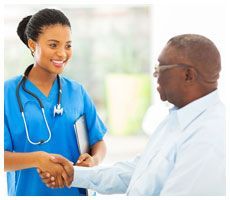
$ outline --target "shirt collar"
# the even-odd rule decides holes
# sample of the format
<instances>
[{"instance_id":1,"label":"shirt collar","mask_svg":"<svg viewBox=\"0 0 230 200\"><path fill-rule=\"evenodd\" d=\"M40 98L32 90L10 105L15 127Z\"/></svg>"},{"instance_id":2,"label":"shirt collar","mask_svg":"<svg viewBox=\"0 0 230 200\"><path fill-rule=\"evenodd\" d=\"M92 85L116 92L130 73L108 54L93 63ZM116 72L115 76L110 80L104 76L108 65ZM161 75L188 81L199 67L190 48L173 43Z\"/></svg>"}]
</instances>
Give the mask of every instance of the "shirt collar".
<instances>
[{"instance_id":1,"label":"shirt collar","mask_svg":"<svg viewBox=\"0 0 230 200\"><path fill-rule=\"evenodd\" d=\"M203 112L209 107L213 105L219 101L218 91L216 90L207 95L196 100L190 103L182 108L178 109L177 107L173 107L170 111L171 112L176 112L179 125L181 129L182 130L188 126L195 118Z\"/></svg>"}]
</instances>

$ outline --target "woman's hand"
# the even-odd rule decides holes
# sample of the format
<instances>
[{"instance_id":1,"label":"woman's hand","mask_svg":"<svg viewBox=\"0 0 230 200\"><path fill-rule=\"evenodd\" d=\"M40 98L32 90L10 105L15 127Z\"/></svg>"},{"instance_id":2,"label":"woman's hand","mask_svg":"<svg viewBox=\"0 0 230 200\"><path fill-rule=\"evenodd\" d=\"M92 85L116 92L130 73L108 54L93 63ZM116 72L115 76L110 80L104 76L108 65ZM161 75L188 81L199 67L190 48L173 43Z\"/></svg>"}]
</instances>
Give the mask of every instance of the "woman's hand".
<instances>
[{"instance_id":1,"label":"woman's hand","mask_svg":"<svg viewBox=\"0 0 230 200\"><path fill-rule=\"evenodd\" d=\"M45 152L36 152L38 153L37 162L37 167L40 172L44 172L45 173L47 178L51 178L54 182L55 179L55 185L60 188L63 188L66 184L68 187L69 181L68 175L65 169L61 164L52 162L50 159L54 156L53 155Z\"/></svg>"},{"instance_id":2,"label":"woman's hand","mask_svg":"<svg viewBox=\"0 0 230 200\"><path fill-rule=\"evenodd\" d=\"M74 163L71 163L71 167L69 166L70 162L68 161L63 157L59 155L55 155L53 154L51 158L51 161L55 163L60 164L65 168L68 173L69 181L67 186L70 186L72 182L74 173L73 172L73 168L72 164ZM81 155L75 165L87 167L91 167L97 165L98 162L96 158L92 156L91 156L87 153ZM58 186L57 182L55 180L56 178L51 174L45 171L38 169L38 172L42 180L46 185L48 187L53 188L57 188Z\"/></svg>"},{"instance_id":3,"label":"woman's hand","mask_svg":"<svg viewBox=\"0 0 230 200\"><path fill-rule=\"evenodd\" d=\"M53 154L51 158L51 161L55 163L60 164L65 168L68 173L69 181L67 186L69 187L71 185L73 178L74 173L73 172L73 168L72 164L74 163L71 163L71 167L69 166L70 162L68 161L63 157L59 155L55 155ZM58 186L57 182L54 180L56 179L54 176L47 172L40 169L38 169L38 172L42 180L47 187L53 188L57 188ZM97 159L91 156L87 153L81 155L75 165L87 167L91 167L97 165Z\"/></svg>"},{"instance_id":4,"label":"woman's hand","mask_svg":"<svg viewBox=\"0 0 230 200\"><path fill-rule=\"evenodd\" d=\"M42 180L46 185L48 187L55 188L59 187L59 189L61 184L62 188L64 185L68 187L70 187L71 184L73 180L73 163L62 156L61 155L53 154L49 154L49 162L53 163L54 165L61 166L61 168L65 171L63 172L62 170L61 175L62 181L60 184L60 175L56 176L51 173L51 171L45 171L40 168L37 169L38 172ZM64 178L64 182L63 180Z\"/></svg>"},{"instance_id":5,"label":"woman's hand","mask_svg":"<svg viewBox=\"0 0 230 200\"><path fill-rule=\"evenodd\" d=\"M96 166L98 164L98 160L94 157L88 154L89 153L85 153L81 155L79 156L81 157L79 157L77 162L74 164L78 166L91 167Z\"/></svg>"}]
</instances>

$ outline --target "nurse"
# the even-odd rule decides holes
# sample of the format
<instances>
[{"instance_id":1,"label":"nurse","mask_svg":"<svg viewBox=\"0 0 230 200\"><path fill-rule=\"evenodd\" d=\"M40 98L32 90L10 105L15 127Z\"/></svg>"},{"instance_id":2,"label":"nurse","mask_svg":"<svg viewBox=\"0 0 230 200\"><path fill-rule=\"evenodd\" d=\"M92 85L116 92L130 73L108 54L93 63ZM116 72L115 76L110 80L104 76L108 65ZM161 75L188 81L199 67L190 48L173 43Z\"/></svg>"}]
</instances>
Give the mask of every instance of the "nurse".
<instances>
[{"instance_id":1,"label":"nurse","mask_svg":"<svg viewBox=\"0 0 230 200\"><path fill-rule=\"evenodd\" d=\"M4 168L7 173L8 195L28 195L50 196L54 195L69 196L77 196L86 195L86 189L72 188L65 187L70 184L71 178L68 170L63 165L54 163L50 161L50 156L57 154L66 158L70 161L81 166L94 166L100 163L103 159L105 155L106 149L103 137L106 132L106 128L98 115L94 104L82 85L70 79L60 76L66 66L72 55L71 40L71 26L69 20L61 11L54 9L43 9L33 15L25 17L19 24L17 30L18 35L23 42L29 49L34 59L34 63L27 67L25 71L24 76L20 75L5 82L4 89ZM85 116L88 133L89 144L91 149L91 155L85 154L80 156L74 129L74 122L83 115ZM60 189L54 189L46 187L41 180L36 169L50 173L55 180L56 184Z\"/></svg>"}]
</instances>

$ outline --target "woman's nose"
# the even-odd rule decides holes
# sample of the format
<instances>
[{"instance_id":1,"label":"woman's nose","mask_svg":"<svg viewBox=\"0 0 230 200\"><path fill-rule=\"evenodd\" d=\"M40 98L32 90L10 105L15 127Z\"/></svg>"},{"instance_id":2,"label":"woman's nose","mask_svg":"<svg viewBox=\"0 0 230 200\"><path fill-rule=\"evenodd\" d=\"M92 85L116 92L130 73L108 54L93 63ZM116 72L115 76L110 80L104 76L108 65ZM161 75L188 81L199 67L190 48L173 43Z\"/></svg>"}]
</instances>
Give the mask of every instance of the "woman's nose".
<instances>
[{"instance_id":1,"label":"woman's nose","mask_svg":"<svg viewBox=\"0 0 230 200\"><path fill-rule=\"evenodd\" d=\"M64 60L67 58L67 54L65 50L63 49L61 49L57 51L57 53L58 57L59 57Z\"/></svg>"}]
</instances>

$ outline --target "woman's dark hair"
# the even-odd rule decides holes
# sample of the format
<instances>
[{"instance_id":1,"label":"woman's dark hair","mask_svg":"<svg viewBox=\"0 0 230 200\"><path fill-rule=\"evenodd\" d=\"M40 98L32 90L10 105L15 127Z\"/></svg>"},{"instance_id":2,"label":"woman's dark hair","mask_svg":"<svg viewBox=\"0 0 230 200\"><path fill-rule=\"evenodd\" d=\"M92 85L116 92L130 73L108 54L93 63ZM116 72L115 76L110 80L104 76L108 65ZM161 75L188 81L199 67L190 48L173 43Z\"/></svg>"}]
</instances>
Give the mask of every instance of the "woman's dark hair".
<instances>
[{"instance_id":1,"label":"woman's dark hair","mask_svg":"<svg viewBox=\"0 0 230 200\"><path fill-rule=\"evenodd\" d=\"M28 16L22 19L18 26L17 31L17 33L20 38L27 47L28 47L28 39L30 38L36 42L40 33L41 35L43 27L47 26L59 24L71 27L70 23L67 17L59 10L55 9L50 9L46 8L39 11L33 15Z\"/></svg>"}]
</instances>

